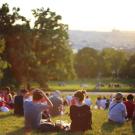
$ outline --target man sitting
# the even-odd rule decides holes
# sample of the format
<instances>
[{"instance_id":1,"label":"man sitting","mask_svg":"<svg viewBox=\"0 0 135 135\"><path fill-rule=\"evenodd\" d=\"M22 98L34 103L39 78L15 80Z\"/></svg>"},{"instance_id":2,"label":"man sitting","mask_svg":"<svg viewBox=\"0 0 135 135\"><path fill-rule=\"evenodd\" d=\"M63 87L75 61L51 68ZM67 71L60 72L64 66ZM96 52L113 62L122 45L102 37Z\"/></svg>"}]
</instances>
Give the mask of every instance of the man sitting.
<instances>
[{"instance_id":1,"label":"man sitting","mask_svg":"<svg viewBox=\"0 0 135 135\"><path fill-rule=\"evenodd\" d=\"M47 109L51 109L53 107L52 103L48 98L45 93L38 89L36 89L35 91L34 89L33 96L33 101L27 101L27 99L24 103L24 111L25 121L25 125L26 131L30 130L31 129L37 129L43 132L50 131L54 131L56 130L55 126L51 123L47 123L43 121L42 120L42 112Z\"/></svg>"},{"instance_id":2,"label":"man sitting","mask_svg":"<svg viewBox=\"0 0 135 135\"><path fill-rule=\"evenodd\" d=\"M50 98L51 103L52 101L53 106L52 110L50 112L51 116L57 116L62 114L63 110L63 101L61 97L60 96L60 92L59 91L55 91L51 97Z\"/></svg>"},{"instance_id":3,"label":"man sitting","mask_svg":"<svg viewBox=\"0 0 135 135\"><path fill-rule=\"evenodd\" d=\"M127 112L125 104L123 102L123 95L120 93L116 93L115 98L111 103L109 107L109 121L112 122L121 123L121 124L125 122L125 117L127 116Z\"/></svg>"}]
</instances>

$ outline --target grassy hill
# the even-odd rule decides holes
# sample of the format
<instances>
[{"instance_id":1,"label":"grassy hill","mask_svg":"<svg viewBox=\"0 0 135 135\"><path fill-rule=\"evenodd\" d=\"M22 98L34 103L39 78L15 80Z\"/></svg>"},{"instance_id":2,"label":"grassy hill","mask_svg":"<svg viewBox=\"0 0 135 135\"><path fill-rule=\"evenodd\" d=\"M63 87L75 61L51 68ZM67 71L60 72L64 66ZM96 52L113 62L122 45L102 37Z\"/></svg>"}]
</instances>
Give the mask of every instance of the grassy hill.
<instances>
[{"instance_id":1,"label":"grassy hill","mask_svg":"<svg viewBox=\"0 0 135 135\"><path fill-rule=\"evenodd\" d=\"M135 133L135 126L132 126L131 122L129 121L122 125L120 124L113 124L108 122L108 110L98 110L92 109L92 117L93 121L92 128L94 128L90 131L88 131L84 134L87 135L134 135ZM12 111L8 113L4 113L0 112L0 135L24 135L24 118L22 117L18 117L14 116ZM64 133L37 133L34 131L28 134L31 135L64 135L62 134L68 135ZM60 117L57 117L52 119L54 122L61 119L66 121L69 122L70 122L70 119L68 115L66 114ZM91 96L93 102L97 96ZM69 108L66 108L66 112L69 112ZM79 133L75 134L77 135L79 135ZM70 135L74 135L74 134L72 134Z\"/></svg>"}]
</instances>

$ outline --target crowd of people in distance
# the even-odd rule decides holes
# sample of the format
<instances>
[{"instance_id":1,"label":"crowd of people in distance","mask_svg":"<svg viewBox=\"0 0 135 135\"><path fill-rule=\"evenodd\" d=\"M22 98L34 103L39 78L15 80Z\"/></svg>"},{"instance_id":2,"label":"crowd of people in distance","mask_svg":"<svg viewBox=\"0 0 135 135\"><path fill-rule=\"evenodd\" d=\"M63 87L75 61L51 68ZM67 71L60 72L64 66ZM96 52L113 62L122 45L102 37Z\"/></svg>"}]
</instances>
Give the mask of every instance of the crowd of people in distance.
<instances>
[{"instance_id":1,"label":"crowd of people in distance","mask_svg":"<svg viewBox=\"0 0 135 135\"><path fill-rule=\"evenodd\" d=\"M49 132L47 131L54 132L61 131L82 132L93 129L92 128L92 109L101 109L108 110L108 121L112 123L123 123L127 121L131 120L134 125L135 121L135 107L134 98L133 94L129 94L125 98L121 93L117 93L113 96L108 97L110 98L103 96L102 98L101 96L97 97L96 102L97 103L93 104L86 91L79 90L75 91L73 95L68 95L64 98L62 98L62 96L61 92L57 90L57 91L50 93L52 94L46 93L45 93L40 89L37 88L32 90L22 89L16 94L16 93L11 91L9 87L7 87L0 90L0 111L5 112L7 112L11 110L9 109L13 109L14 115L19 116L23 116L25 120L25 127L26 131L31 131L29 130L35 129L41 132ZM68 114L71 120L71 123L65 123L63 119L62 121L61 119L59 123L53 123L51 119L53 117L62 115L64 114ZM65 112L65 106L69 106L69 113Z\"/></svg>"}]
</instances>

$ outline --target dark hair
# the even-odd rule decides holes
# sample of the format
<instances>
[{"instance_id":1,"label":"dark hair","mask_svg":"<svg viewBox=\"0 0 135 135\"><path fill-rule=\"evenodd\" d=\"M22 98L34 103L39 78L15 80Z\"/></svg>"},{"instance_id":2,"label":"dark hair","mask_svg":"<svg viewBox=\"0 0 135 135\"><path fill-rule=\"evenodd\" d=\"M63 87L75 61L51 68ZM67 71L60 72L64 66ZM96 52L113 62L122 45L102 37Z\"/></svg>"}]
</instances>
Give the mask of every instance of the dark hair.
<instances>
[{"instance_id":1,"label":"dark hair","mask_svg":"<svg viewBox=\"0 0 135 135\"><path fill-rule=\"evenodd\" d=\"M127 98L123 97L123 101L126 101L126 99Z\"/></svg>"},{"instance_id":2,"label":"dark hair","mask_svg":"<svg viewBox=\"0 0 135 135\"><path fill-rule=\"evenodd\" d=\"M46 93L46 96L49 97L49 93Z\"/></svg>"},{"instance_id":3,"label":"dark hair","mask_svg":"<svg viewBox=\"0 0 135 135\"><path fill-rule=\"evenodd\" d=\"M97 100L101 100L101 96L99 96L98 95Z\"/></svg>"},{"instance_id":4,"label":"dark hair","mask_svg":"<svg viewBox=\"0 0 135 135\"><path fill-rule=\"evenodd\" d=\"M33 100L37 100L35 101L41 100L44 96L42 91L38 89L37 89L33 91Z\"/></svg>"},{"instance_id":5,"label":"dark hair","mask_svg":"<svg viewBox=\"0 0 135 135\"><path fill-rule=\"evenodd\" d=\"M127 97L127 100L133 100L134 98L135 97L131 94L130 93Z\"/></svg>"},{"instance_id":6,"label":"dark hair","mask_svg":"<svg viewBox=\"0 0 135 135\"><path fill-rule=\"evenodd\" d=\"M82 92L85 96L86 93L86 90L82 90Z\"/></svg>"},{"instance_id":7,"label":"dark hair","mask_svg":"<svg viewBox=\"0 0 135 135\"><path fill-rule=\"evenodd\" d=\"M5 92L6 90L9 95L10 91L10 87L6 87L5 90Z\"/></svg>"},{"instance_id":8,"label":"dark hair","mask_svg":"<svg viewBox=\"0 0 135 135\"><path fill-rule=\"evenodd\" d=\"M20 93L25 94L29 91L26 89L22 89L21 88Z\"/></svg>"},{"instance_id":9,"label":"dark hair","mask_svg":"<svg viewBox=\"0 0 135 135\"><path fill-rule=\"evenodd\" d=\"M84 95L84 91L78 90L74 95L74 97L76 97L80 100L78 101L83 101L85 96Z\"/></svg>"}]
</instances>

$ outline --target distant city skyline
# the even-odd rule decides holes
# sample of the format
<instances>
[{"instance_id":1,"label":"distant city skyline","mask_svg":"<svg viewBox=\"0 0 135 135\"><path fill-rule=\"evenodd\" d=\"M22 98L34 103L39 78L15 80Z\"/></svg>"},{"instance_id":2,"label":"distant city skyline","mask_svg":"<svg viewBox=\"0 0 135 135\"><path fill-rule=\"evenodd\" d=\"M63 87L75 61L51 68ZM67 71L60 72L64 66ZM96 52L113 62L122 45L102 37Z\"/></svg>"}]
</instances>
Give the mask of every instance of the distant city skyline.
<instances>
[{"instance_id":1,"label":"distant city skyline","mask_svg":"<svg viewBox=\"0 0 135 135\"><path fill-rule=\"evenodd\" d=\"M53 11L62 16L62 23L67 24L68 24L70 30L74 30L93 31L110 31L113 29L117 29L123 31L135 31L135 10L134 6L135 4L135 0L0 0L0 6L4 3L8 3L10 8L16 7L20 7L21 10L20 13L29 19L33 22L33 19L31 10L34 9L43 7L46 8L44 9L49 8Z\"/></svg>"}]
</instances>

